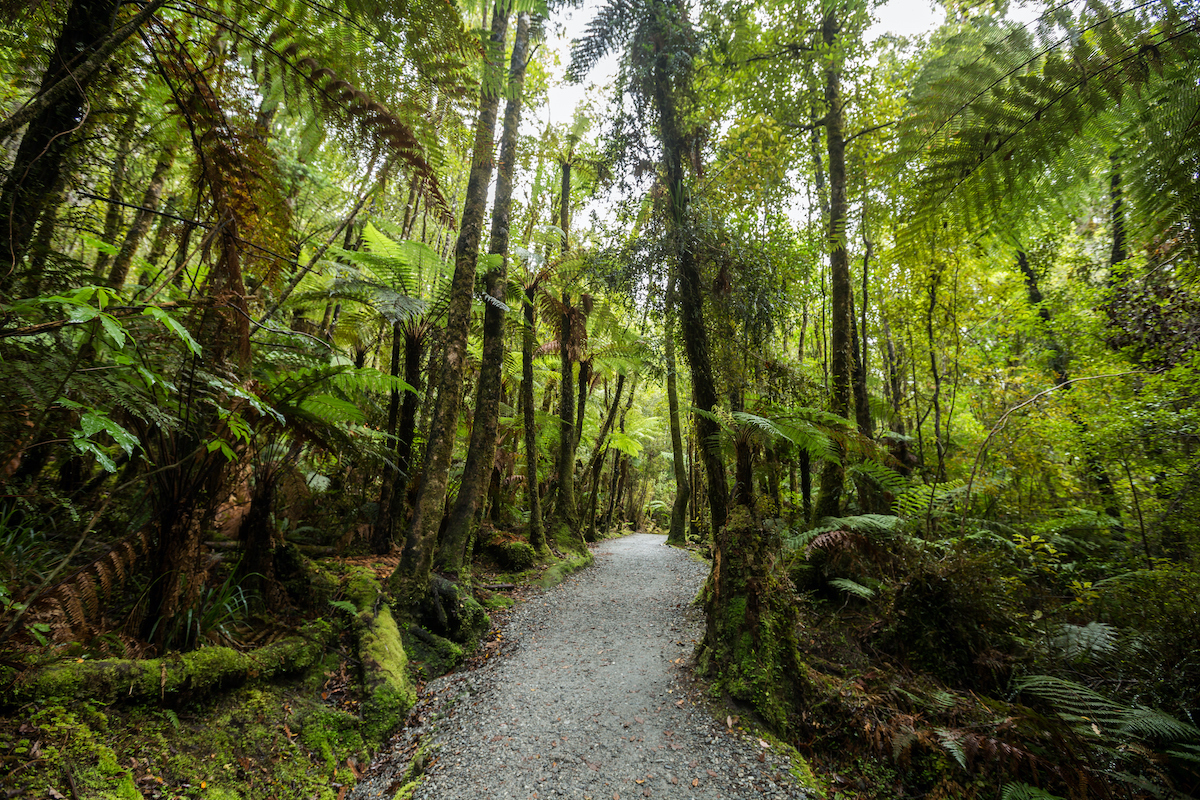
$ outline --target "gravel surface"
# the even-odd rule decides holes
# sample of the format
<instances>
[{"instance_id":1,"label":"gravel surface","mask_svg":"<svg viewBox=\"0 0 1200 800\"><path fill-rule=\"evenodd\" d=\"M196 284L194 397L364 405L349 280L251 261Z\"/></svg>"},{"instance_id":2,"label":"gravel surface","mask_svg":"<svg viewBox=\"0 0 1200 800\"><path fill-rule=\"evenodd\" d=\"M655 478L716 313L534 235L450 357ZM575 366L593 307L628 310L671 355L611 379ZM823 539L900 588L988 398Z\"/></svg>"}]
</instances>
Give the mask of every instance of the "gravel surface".
<instances>
[{"instance_id":1,"label":"gravel surface","mask_svg":"<svg viewBox=\"0 0 1200 800\"><path fill-rule=\"evenodd\" d=\"M423 800L479 800L483 798L696 798L808 798L788 773L788 760L763 741L737 730L736 720L716 720L703 703L700 686L692 676L691 656L702 633L703 616L691 603L708 569L681 551L665 546L665 536L638 534L597 544L594 564L553 589L530 595L486 645L494 655L477 669L445 676L427 685L407 727L375 761L350 798L391 798L403 782L415 753L424 775L413 797Z\"/></svg>"}]
</instances>

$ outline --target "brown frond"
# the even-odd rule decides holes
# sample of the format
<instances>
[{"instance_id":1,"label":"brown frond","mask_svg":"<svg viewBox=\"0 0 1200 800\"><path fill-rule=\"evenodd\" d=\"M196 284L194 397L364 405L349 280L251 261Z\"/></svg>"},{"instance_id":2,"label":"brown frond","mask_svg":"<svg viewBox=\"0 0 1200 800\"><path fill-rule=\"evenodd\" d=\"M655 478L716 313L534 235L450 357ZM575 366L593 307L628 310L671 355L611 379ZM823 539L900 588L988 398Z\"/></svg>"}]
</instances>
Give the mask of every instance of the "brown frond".
<instances>
[{"instance_id":1,"label":"brown frond","mask_svg":"<svg viewBox=\"0 0 1200 800\"><path fill-rule=\"evenodd\" d=\"M100 606L99 599L97 595L95 582L89 573L84 572L80 575L76 582L78 589L78 595L83 609L88 616L95 618L98 614Z\"/></svg>"},{"instance_id":2,"label":"brown frond","mask_svg":"<svg viewBox=\"0 0 1200 800\"><path fill-rule=\"evenodd\" d=\"M872 546L867 537L862 534L847 530L835 530L820 534L811 541L806 549L806 555L811 555L814 550L823 550L830 554L848 551L866 551Z\"/></svg>"},{"instance_id":3,"label":"brown frond","mask_svg":"<svg viewBox=\"0 0 1200 800\"><path fill-rule=\"evenodd\" d=\"M96 562L96 575L100 586L100 590L103 594L106 600L111 598L113 583L113 570L107 559L103 559Z\"/></svg>"}]
</instances>

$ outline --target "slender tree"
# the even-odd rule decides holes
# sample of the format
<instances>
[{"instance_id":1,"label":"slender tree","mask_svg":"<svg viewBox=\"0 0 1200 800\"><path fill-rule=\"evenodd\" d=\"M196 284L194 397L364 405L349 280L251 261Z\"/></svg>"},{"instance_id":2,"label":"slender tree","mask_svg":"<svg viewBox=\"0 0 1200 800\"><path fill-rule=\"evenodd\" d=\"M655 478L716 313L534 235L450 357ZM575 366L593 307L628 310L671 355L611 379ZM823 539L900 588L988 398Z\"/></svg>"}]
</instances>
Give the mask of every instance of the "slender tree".
<instances>
[{"instance_id":1,"label":"slender tree","mask_svg":"<svg viewBox=\"0 0 1200 800\"><path fill-rule=\"evenodd\" d=\"M505 286L506 282L513 183L518 130L521 116L522 95L528 52L530 22L529 13L521 13L518 18L510 64L506 108L501 139L496 191L491 223L489 253L499 261L484 274L485 294L482 358L471 436L458 494L440 545L436 563L439 569L456 575L462 570L472 532L470 526L478 524L482 497L493 471L504 353Z\"/></svg>"},{"instance_id":2,"label":"slender tree","mask_svg":"<svg viewBox=\"0 0 1200 800\"><path fill-rule=\"evenodd\" d=\"M438 395L427 445L421 486L399 564L388 582L404 613L415 613L427 597L435 545L445 505L449 472L461 401L471 303L488 188L494 164L493 147L501 84L499 78L508 18L505 0L494 7L476 127L472 162L461 223L455 247L455 271L452 279Z\"/></svg>"}]
</instances>

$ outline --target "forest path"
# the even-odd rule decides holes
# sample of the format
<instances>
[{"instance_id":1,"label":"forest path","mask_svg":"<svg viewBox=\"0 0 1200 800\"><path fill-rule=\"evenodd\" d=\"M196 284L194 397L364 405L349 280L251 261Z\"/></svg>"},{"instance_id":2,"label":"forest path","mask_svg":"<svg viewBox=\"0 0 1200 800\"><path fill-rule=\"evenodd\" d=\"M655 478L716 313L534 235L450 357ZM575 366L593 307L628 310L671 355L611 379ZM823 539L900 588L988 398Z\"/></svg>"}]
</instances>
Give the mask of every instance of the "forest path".
<instances>
[{"instance_id":1,"label":"forest path","mask_svg":"<svg viewBox=\"0 0 1200 800\"><path fill-rule=\"evenodd\" d=\"M444 704L423 733L434 742L428 767L414 797L425 800L564 797L599 800L646 797L711 799L807 796L787 772L788 763L756 739L719 724L697 703L689 660L702 631L703 616L690 605L708 570L683 551L665 546L664 535L635 534L594 546L595 564L516 608L502 634L511 646L477 670L450 675L428 684L422 703L437 695ZM402 735L394 740L392 753L383 752L351 797L393 797L414 745Z\"/></svg>"}]
</instances>

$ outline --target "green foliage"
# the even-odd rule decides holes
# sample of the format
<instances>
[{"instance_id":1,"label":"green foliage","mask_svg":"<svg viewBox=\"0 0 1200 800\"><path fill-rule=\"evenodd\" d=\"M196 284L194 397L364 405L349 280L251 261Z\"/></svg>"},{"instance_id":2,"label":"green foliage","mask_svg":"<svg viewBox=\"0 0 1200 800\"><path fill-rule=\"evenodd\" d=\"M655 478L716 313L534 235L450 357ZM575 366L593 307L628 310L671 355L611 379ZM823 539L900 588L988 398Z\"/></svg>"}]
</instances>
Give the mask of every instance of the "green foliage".
<instances>
[{"instance_id":1,"label":"green foliage","mask_svg":"<svg viewBox=\"0 0 1200 800\"><path fill-rule=\"evenodd\" d=\"M1046 675L1030 675L1017 682L1017 689L1049 704L1060 717L1071 723L1079 734L1086 737L1114 736L1118 741L1129 738L1188 742L1200 738L1200 729L1161 711L1140 706L1128 706L1114 701L1085 686L1058 677Z\"/></svg>"}]
</instances>

